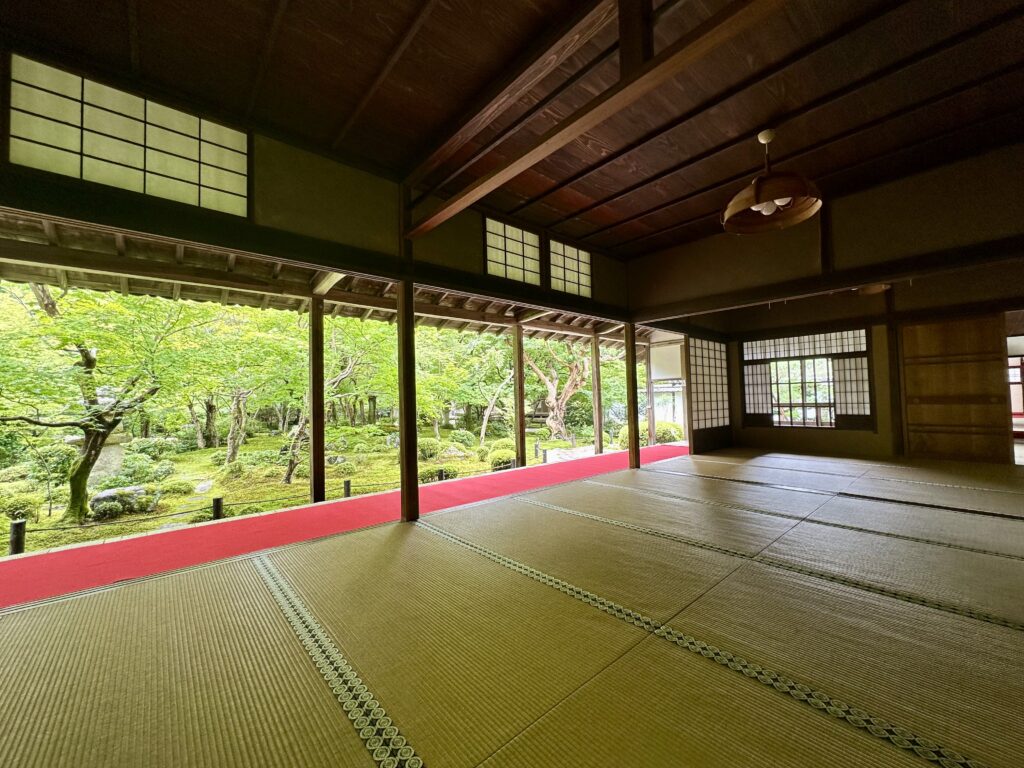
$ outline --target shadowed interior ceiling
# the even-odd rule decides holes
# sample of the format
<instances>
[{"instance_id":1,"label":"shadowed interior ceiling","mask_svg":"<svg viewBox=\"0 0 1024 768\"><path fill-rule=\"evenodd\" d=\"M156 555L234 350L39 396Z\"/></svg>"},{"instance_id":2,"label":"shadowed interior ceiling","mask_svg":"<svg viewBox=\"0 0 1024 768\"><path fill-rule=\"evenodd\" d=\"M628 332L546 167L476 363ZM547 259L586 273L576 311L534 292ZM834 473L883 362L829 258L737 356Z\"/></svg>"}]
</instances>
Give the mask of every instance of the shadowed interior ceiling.
<instances>
[{"instance_id":1,"label":"shadowed interior ceiling","mask_svg":"<svg viewBox=\"0 0 1024 768\"><path fill-rule=\"evenodd\" d=\"M1024 6L1017 0L918 0L911 2L852 0L655 0L654 60L688 37L701 39L708 20L737 6L765 6L756 23L736 26L674 74L484 196L477 205L593 249L628 258L720 231L720 211L761 166L761 149L753 137L767 125L779 132L772 153L777 170L797 170L818 183L826 199L1017 139L1024 135ZM620 72L617 4L611 0L505 0L496 3L471 0L226 0L214 3L191 0L6 0L0 7L0 29L8 45L193 108L243 127L249 126L413 183L417 194L451 198L534 149L583 109L644 69Z\"/></svg>"}]
</instances>

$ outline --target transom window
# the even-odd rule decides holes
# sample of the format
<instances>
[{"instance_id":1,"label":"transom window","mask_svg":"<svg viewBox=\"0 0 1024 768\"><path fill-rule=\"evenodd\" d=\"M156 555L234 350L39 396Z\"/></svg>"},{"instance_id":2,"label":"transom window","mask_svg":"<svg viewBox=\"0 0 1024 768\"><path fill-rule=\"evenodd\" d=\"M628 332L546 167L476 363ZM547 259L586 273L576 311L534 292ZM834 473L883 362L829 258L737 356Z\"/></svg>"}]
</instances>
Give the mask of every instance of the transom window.
<instances>
[{"instance_id":1,"label":"transom window","mask_svg":"<svg viewBox=\"0 0 1024 768\"><path fill-rule=\"evenodd\" d=\"M10 162L241 216L247 214L247 134L15 54L11 59Z\"/></svg>"},{"instance_id":2,"label":"transom window","mask_svg":"<svg viewBox=\"0 0 1024 768\"><path fill-rule=\"evenodd\" d=\"M487 273L492 275L540 286L540 242L537 234L491 219L486 219L486 239Z\"/></svg>"},{"instance_id":3,"label":"transom window","mask_svg":"<svg viewBox=\"0 0 1024 768\"><path fill-rule=\"evenodd\" d=\"M746 423L756 426L869 428L871 416L871 398L866 329L743 342L744 412Z\"/></svg>"},{"instance_id":4,"label":"transom window","mask_svg":"<svg viewBox=\"0 0 1024 768\"><path fill-rule=\"evenodd\" d=\"M591 297L590 252L552 240L550 244L551 274L551 289L585 297Z\"/></svg>"}]
</instances>

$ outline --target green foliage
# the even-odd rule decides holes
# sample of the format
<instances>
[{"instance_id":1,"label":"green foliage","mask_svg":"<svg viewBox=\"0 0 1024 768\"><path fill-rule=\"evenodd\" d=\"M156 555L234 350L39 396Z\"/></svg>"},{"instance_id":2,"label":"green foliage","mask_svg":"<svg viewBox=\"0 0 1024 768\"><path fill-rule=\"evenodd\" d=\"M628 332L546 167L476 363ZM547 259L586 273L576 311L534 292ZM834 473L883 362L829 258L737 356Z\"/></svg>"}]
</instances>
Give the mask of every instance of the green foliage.
<instances>
[{"instance_id":1,"label":"green foliage","mask_svg":"<svg viewBox=\"0 0 1024 768\"><path fill-rule=\"evenodd\" d=\"M123 446L126 453L135 453L145 455L152 459L156 460L160 459L169 454L177 452L178 446L178 442L175 438L167 437L154 437L150 438L135 438Z\"/></svg>"},{"instance_id":2,"label":"green foliage","mask_svg":"<svg viewBox=\"0 0 1024 768\"><path fill-rule=\"evenodd\" d=\"M439 455L441 448L441 442L434 438L419 438L417 446L418 455L421 460L429 460L435 458Z\"/></svg>"},{"instance_id":3,"label":"green foliage","mask_svg":"<svg viewBox=\"0 0 1024 768\"><path fill-rule=\"evenodd\" d=\"M460 429L456 429L451 432L449 436L452 441L468 448L474 447L477 442L476 436L472 433L466 430Z\"/></svg>"},{"instance_id":4,"label":"green foliage","mask_svg":"<svg viewBox=\"0 0 1024 768\"><path fill-rule=\"evenodd\" d=\"M419 482L424 484L433 482L438 480L438 468L434 466L427 466L423 467L420 467L418 471L418 476Z\"/></svg>"},{"instance_id":5,"label":"green foliage","mask_svg":"<svg viewBox=\"0 0 1024 768\"><path fill-rule=\"evenodd\" d=\"M33 466L29 463L22 463L10 466L0 470L0 483L6 483L25 479L29 477Z\"/></svg>"},{"instance_id":6,"label":"green foliage","mask_svg":"<svg viewBox=\"0 0 1024 768\"><path fill-rule=\"evenodd\" d=\"M251 473L250 467L240 461L236 461L222 467L217 473L217 477L222 480L236 479L241 478Z\"/></svg>"},{"instance_id":7,"label":"green foliage","mask_svg":"<svg viewBox=\"0 0 1024 768\"><path fill-rule=\"evenodd\" d=\"M456 464L442 464L438 469L438 478L442 480L447 480L459 478L460 472L459 468Z\"/></svg>"},{"instance_id":8,"label":"green foliage","mask_svg":"<svg viewBox=\"0 0 1024 768\"><path fill-rule=\"evenodd\" d=\"M62 443L55 443L38 448L30 453L30 477L39 480L45 480L49 478L49 482L56 483L66 482L70 476L72 468L79 455L79 451L75 447Z\"/></svg>"},{"instance_id":9,"label":"green foliage","mask_svg":"<svg viewBox=\"0 0 1024 768\"><path fill-rule=\"evenodd\" d=\"M6 468L16 464L22 460L24 453L24 447L22 442L17 433L4 427L0 427L0 468Z\"/></svg>"},{"instance_id":10,"label":"green foliage","mask_svg":"<svg viewBox=\"0 0 1024 768\"><path fill-rule=\"evenodd\" d=\"M226 450L214 450L209 456L207 461L214 466L220 466L225 463L227 456Z\"/></svg>"},{"instance_id":11,"label":"green foliage","mask_svg":"<svg viewBox=\"0 0 1024 768\"><path fill-rule=\"evenodd\" d=\"M294 473L294 477L302 479L307 479L310 477L310 473L308 463L300 463L296 468Z\"/></svg>"},{"instance_id":12,"label":"green foliage","mask_svg":"<svg viewBox=\"0 0 1024 768\"><path fill-rule=\"evenodd\" d=\"M507 436L510 434L511 430L510 426L503 420L493 418L488 422L487 429L487 436L502 438Z\"/></svg>"},{"instance_id":13,"label":"green foliage","mask_svg":"<svg viewBox=\"0 0 1024 768\"><path fill-rule=\"evenodd\" d=\"M152 511L156 504L156 498L152 494L126 489L121 489L109 494L94 498L90 504L90 511L89 518L95 521L115 519L124 515L145 513Z\"/></svg>"},{"instance_id":14,"label":"green foliage","mask_svg":"<svg viewBox=\"0 0 1024 768\"><path fill-rule=\"evenodd\" d=\"M629 444L628 433L628 425L624 425L619 431L617 439L617 444L620 449L627 449ZM640 429L640 434L639 435L641 447L648 446L648 429Z\"/></svg>"},{"instance_id":15,"label":"green foliage","mask_svg":"<svg viewBox=\"0 0 1024 768\"><path fill-rule=\"evenodd\" d=\"M670 422L656 422L655 427L656 441L660 443L677 442L685 439L685 431L682 425Z\"/></svg>"},{"instance_id":16,"label":"green foliage","mask_svg":"<svg viewBox=\"0 0 1024 768\"><path fill-rule=\"evenodd\" d=\"M45 505L45 500L41 494L29 493L6 493L0 496L0 513L12 520L25 519L30 521L37 519L39 509Z\"/></svg>"},{"instance_id":17,"label":"green foliage","mask_svg":"<svg viewBox=\"0 0 1024 768\"><path fill-rule=\"evenodd\" d=\"M516 458L514 451L508 450L492 450L488 457L488 461L493 470L498 470L511 468Z\"/></svg>"},{"instance_id":18,"label":"green foliage","mask_svg":"<svg viewBox=\"0 0 1024 768\"><path fill-rule=\"evenodd\" d=\"M549 440L551 436L551 432L549 428L545 426L546 427L541 427L533 431L533 433L539 440L544 441Z\"/></svg>"},{"instance_id":19,"label":"green foliage","mask_svg":"<svg viewBox=\"0 0 1024 768\"><path fill-rule=\"evenodd\" d=\"M260 450L256 451L241 452L238 457L238 462L246 466L263 466L278 465L283 466L287 464L288 459L287 454L283 454L278 450Z\"/></svg>"},{"instance_id":20,"label":"green foliage","mask_svg":"<svg viewBox=\"0 0 1024 768\"><path fill-rule=\"evenodd\" d=\"M570 399L566 406L565 423L570 432L582 435L584 430L589 428L592 435L593 423L593 403L589 393L577 392Z\"/></svg>"},{"instance_id":21,"label":"green foliage","mask_svg":"<svg viewBox=\"0 0 1024 768\"><path fill-rule=\"evenodd\" d=\"M491 450L490 446L480 446L476 452L476 456L477 460L482 462L487 460L487 458Z\"/></svg>"},{"instance_id":22,"label":"green foliage","mask_svg":"<svg viewBox=\"0 0 1024 768\"><path fill-rule=\"evenodd\" d=\"M498 450L507 451L511 451L514 453L516 447L514 439L508 438L500 439L493 442L490 447L492 452Z\"/></svg>"},{"instance_id":23,"label":"green foliage","mask_svg":"<svg viewBox=\"0 0 1024 768\"><path fill-rule=\"evenodd\" d=\"M162 495L171 496L181 496L194 494L195 485L191 481L185 480L168 480L158 485L158 490Z\"/></svg>"},{"instance_id":24,"label":"green foliage","mask_svg":"<svg viewBox=\"0 0 1024 768\"><path fill-rule=\"evenodd\" d=\"M333 465L333 475L344 478L354 476L357 472L356 468L352 463L344 463Z\"/></svg>"}]
</instances>

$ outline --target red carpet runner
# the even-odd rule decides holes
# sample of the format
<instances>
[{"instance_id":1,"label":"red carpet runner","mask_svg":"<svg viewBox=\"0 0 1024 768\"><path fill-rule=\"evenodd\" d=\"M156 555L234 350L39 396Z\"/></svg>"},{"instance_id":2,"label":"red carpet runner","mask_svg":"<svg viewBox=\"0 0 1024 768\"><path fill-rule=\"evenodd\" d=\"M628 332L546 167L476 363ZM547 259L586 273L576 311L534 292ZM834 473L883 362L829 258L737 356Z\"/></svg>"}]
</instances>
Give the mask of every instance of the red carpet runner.
<instances>
[{"instance_id":1,"label":"red carpet runner","mask_svg":"<svg viewBox=\"0 0 1024 768\"><path fill-rule=\"evenodd\" d=\"M185 528L8 559L0 559L0 608L108 585L121 581L150 575L400 519L398 490L377 494ZM627 453L616 453L427 485L420 488L421 514L628 468ZM647 463L687 454L687 447L667 445L642 448L642 462Z\"/></svg>"}]
</instances>

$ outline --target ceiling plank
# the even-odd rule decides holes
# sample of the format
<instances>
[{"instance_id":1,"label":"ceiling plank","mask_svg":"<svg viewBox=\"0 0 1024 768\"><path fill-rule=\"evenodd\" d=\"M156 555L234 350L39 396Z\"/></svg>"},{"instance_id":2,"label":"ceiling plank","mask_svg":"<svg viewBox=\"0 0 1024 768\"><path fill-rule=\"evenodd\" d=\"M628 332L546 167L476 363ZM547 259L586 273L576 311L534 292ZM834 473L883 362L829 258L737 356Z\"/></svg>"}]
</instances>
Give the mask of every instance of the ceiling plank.
<instances>
[{"instance_id":1,"label":"ceiling plank","mask_svg":"<svg viewBox=\"0 0 1024 768\"><path fill-rule=\"evenodd\" d=\"M618 0L619 56L620 78L625 79L638 71L653 56L653 47L652 0Z\"/></svg>"},{"instance_id":2,"label":"ceiling plank","mask_svg":"<svg viewBox=\"0 0 1024 768\"><path fill-rule=\"evenodd\" d=\"M336 150L341 144L346 136L389 75L409 45L427 20L438 0L427 0L422 6L396 47L392 51L385 63L370 86L366 89L358 103L337 132L331 146Z\"/></svg>"},{"instance_id":3,"label":"ceiling plank","mask_svg":"<svg viewBox=\"0 0 1024 768\"><path fill-rule=\"evenodd\" d=\"M284 15L288 6L288 0L278 0L276 8L260 54L256 64L256 74L253 80L245 113L246 119L250 118L256 106L269 65L272 52L276 42Z\"/></svg>"},{"instance_id":4,"label":"ceiling plank","mask_svg":"<svg viewBox=\"0 0 1024 768\"><path fill-rule=\"evenodd\" d=\"M130 65L132 75L137 78L141 76L141 60L139 39L138 6L139 0L126 0L127 10Z\"/></svg>"},{"instance_id":5,"label":"ceiling plank","mask_svg":"<svg viewBox=\"0 0 1024 768\"><path fill-rule=\"evenodd\" d=\"M781 4L782 0L737 0L704 22L653 58L634 76L620 82L594 99L581 109L540 137L521 153L475 181L416 224L405 236L412 238L427 233L512 179L627 107L678 74L691 64L761 20Z\"/></svg>"},{"instance_id":6,"label":"ceiling plank","mask_svg":"<svg viewBox=\"0 0 1024 768\"><path fill-rule=\"evenodd\" d=\"M480 98L465 118L459 121L459 127L449 133L407 177L404 183L416 187L431 173L450 158L463 146L535 86L567 58L582 48L616 15L616 0L590 0L581 6L568 21L544 37L506 70L510 73Z\"/></svg>"}]
</instances>

